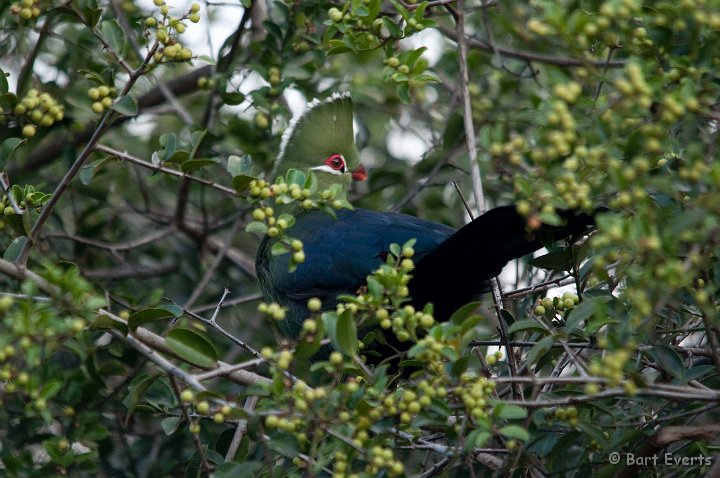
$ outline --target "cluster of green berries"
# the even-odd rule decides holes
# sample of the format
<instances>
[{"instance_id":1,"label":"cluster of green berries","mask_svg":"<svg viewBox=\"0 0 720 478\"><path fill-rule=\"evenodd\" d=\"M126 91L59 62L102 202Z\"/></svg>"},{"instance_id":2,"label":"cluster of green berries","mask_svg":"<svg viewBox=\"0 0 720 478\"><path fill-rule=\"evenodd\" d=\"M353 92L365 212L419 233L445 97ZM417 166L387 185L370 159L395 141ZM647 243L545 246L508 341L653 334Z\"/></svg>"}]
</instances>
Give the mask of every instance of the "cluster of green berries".
<instances>
[{"instance_id":1,"label":"cluster of green berries","mask_svg":"<svg viewBox=\"0 0 720 478\"><path fill-rule=\"evenodd\" d=\"M249 193L252 198L260 199L264 200L274 196L276 204L288 204L294 201L299 202L303 209L308 210L315 208L321 203L329 205L336 209L345 208L345 204L340 200L334 198L335 194L332 190L326 190L319 193L319 201L314 200L311 196L313 195L310 189L301 187L300 185L293 183L288 184L283 182L271 184L263 180L253 180L249 186Z\"/></svg>"},{"instance_id":2,"label":"cluster of green berries","mask_svg":"<svg viewBox=\"0 0 720 478\"><path fill-rule=\"evenodd\" d=\"M57 121L61 121L64 117L64 107L60 104L48 93L41 93L35 88L29 90L25 97L15 106L13 113L18 116L23 116L30 122L22 128L22 135L27 138L33 137L36 133L38 126L50 127Z\"/></svg>"},{"instance_id":3,"label":"cluster of green berries","mask_svg":"<svg viewBox=\"0 0 720 478\"><path fill-rule=\"evenodd\" d=\"M261 354L264 359L268 361L272 361L277 368L284 371L289 369L293 359L293 355L292 351L288 350L282 350L276 353L272 348L266 346L261 349ZM284 316L284 309L283 314Z\"/></svg>"},{"instance_id":4,"label":"cluster of green berries","mask_svg":"<svg viewBox=\"0 0 720 478\"><path fill-rule=\"evenodd\" d=\"M15 190L11 192L19 209L21 214L28 208L32 208L37 212L39 212L44 203L50 198L50 195L34 190L33 185L28 185L21 191ZM0 199L0 231L6 230L7 222L7 218L17 213L15 209L11 204L10 198L4 194ZM21 195L18 197L18 191Z\"/></svg>"},{"instance_id":5,"label":"cluster of green berries","mask_svg":"<svg viewBox=\"0 0 720 478\"><path fill-rule=\"evenodd\" d=\"M486 113L491 110L492 110L495 104L492 97L485 94L481 94L482 92L478 84L472 82L468 84L468 91L470 95L473 117L476 122L483 122L487 117ZM500 78L495 77L493 74L488 80L493 85L500 83Z\"/></svg>"},{"instance_id":6,"label":"cluster of green berries","mask_svg":"<svg viewBox=\"0 0 720 478\"><path fill-rule=\"evenodd\" d=\"M640 66L636 63L629 63L625 69L626 76L615 80L614 85L617 90L625 99L625 105L629 110L634 111L640 110L647 111L652 105L652 90L648 84L644 74Z\"/></svg>"},{"instance_id":7,"label":"cluster of green berries","mask_svg":"<svg viewBox=\"0 0 720 478\"><path fill-rule=\"evenodd\" d=\"M566 421L571 426L577 426L578 422L578 409L574 406L570 406L566 407L559 407L555 409L553 416L554 419L560 421Z\"/></svg>"},{"instance_id":8,"label":"cluster of green berries","mask_svg":"<svg viewBox=\"0 0 720 478\"><path fill-rule=\"evenodd\" d=\"M412 305L406 305L393 315L392 320L389 316L386 309L378 309L377 318L383 317L380 321L380 327L386 330L391 328L399 341L404 342L408 341L411 337L416 338L417 334L416 332L418 325L425 329L431 328L435 323L432 315L420 311L416 311Z\"/></svg>"},{"instance_id":9,"label":"cluster of green berries","mask_svg":"<svg viewBox=\"0 0 720 478\"><path fill-rule=\"evenodd\" d=\"M18 3L12 4L10 8L10 12L19 16L23 20L28 20L38 18L42 10L39 7L39 2L36 0L22 0Z\"/></svg>"},{"instance_id":10,"label":"cluster of green berries","mask_svg":"<svg viewBox=\"0 0 720 478\"><path fill-rule=\"evenodd\" d=\"M588 365L588 371L594 376L603 377L608 380L608 385L612 387L620 385L623 381L625 377L624 370L625 366L631 358L631 353L629 348L624 348L613 351L609 351L600 359L595 359ZM587 388L592 385L598 386L594 383L590 383L586 385L586 392L589 393L594 390Z\"/></svg>"},{"instance_id":11,"label":"cluster of green berries","mask_svg":"<svg viewBox=\"0 0 720 478\"><path fill-rule=\"evenodd\" d=\"M233 413L233 407L226 403L221 405L212 405L208 400L202 399L198 400L198 398L193 391L189 389L185 389L180 394L180 401L184 404L194 406L197 415L211 417L213 422L217 424L221 424L225 422L226 418ZM195 435L200 434L200 426L199 421L193 419L189 426L189 432Z\"/></svg>"},{"instance_id":12,"label":"cluster of green berries","mask_svg":"<svg viewBox=\"0 0 720 478\"><path fill-rule=\"evenodd\" d=\"M490 154L495 158L507 158L511 164L518 165L522 163L523 155L528 150L528 144L522 136L516 135L506 142L492 142L489 149Z\"/></svg>"},{"instance_id":13,"label":"cluster of green berries","mask_svg":"<svg viewBox=\"0 0 720 478\"><path fill-rule=\"evenodd\" d=\"M555 96L563 100L568 104L572 104L576 102L582 92L582 86L578 82L572 81L567 83L560 83L556 84L553 88L553 92Z\"/></svg>"},{"instance_id":14,"label":"cluster of green berries","mask_svg":"<svg viewBox=\"0 0 720 478\"><path fill-rule=\"evenodd\" d=\"M263 111L258 110L255 114L254 119L255 126L260 129L263 130L267 129L270 125L270 120L267 114Z\"/></svg>"},{"instance_id":15,"label":"cluster of green berries","mask_svg":"<svg viewBox=\"0 0 720 478\"><path fill-rule=\"evenodd\" d=\"M153 0L154 4L160 8L161 18L149 17L145 19L145 27L156 29L155 36L157 41L163 46L154 54L153 58L156 64L166 61L173 61L177 62L188 61L192 59L193 54L191 50L183 46L178 40L178 36L184 33L187 27L183 20L188 20L193 23L198 23L200 20L200 4L195 2L191 4L189 11L179 18L169 16L169 7L164 0Z\"/></svg>"},{"instance_id":16,"label":"cluster of green berries","mask_svg":"<svg viewBox=\"0 0 720 478\"><path fill-rule=\"evenodd\" d=\"M536 18L530 18L526 23L526 28L531 32L537 35L542 37L546 37L554 33L554 29L548 24Z\"/></svg>"},{"instance_id":17,"label":"cluster of green berries","mask_svg":"<svg viewBox=\"0 0 720 478\"><path fill-rule=\"evenodd\" d=\"M427 380L422 380L418 385L416 390L408 388L403 390L398 390L394 394L388 395L383 399L382 404L387 414L393 416L397 415L401 423L406 425L410 424L415 417L424 410L429 408L434 398L443 398L447 396L447 390L439 379L435 378L432 383Z\"/></svg>"},{"instance_id":18,"label":"cluster of green berries","mask_svg":"<svg viewBox=\"0 0 720 478\"><path fill-rule=\"evenodd\" d=\"M394 459L394 453L392 449L393 448L376 445L368 450L368 462L364 470L367 476L375 476L384 471L387 472L388 476L397 476L403 474L404 470L404 466L401 461Z\"/></svg>"},{"instance_id":19,"label":"cluster of green berries","mask_svg":"<svg viewBox=\"0 0 720 478\"><path fill-rule=\"evenodd\" d=\"M268 69L268 79L269 83L273 86L275 86L281 82L281 72L279 68L274 66Z\"/></svg>"},{"instance_id":20,"label":"cluster of green berries","mask_svg":"<svg viewBox=\"0 0 720 478\"><path fill-rule=\"evenodd\" d=\"M117 92L116 88L103 85L96 87L92 87L87 90L87 95L93 102L91 106L92 111L97 114L101 114L106 109L110 108L113 103L113 99Z\"/></svg>"},{"instance_id":21,"label":"cluster of green berries","mask_svg":"<svg viewBox=\"0 0 720 478\"><path fill-rule=\"evenodd\" d=\"M212 79L205 76L200 76L197 81L197 85L200 89L207 90L214 90L216 86L216 81Z\"/></svg>"},{"instance_id":22,"label":"cluster of green berries","mask_svg":"<svg viewBox=\"0 0 720 478\"><path fill-rule=\"evenodd\" d=\"M393 82L400 83L407 80L407 76L410 72L410 66L401 62L399 58L395 56L391 56L382 62L395 72L390 75L390 78Z\"/></svg>"},{"instance_id":23,"label":"cluster of green berries","mask_svg":"<svg viewBox=\"0 0 720 478\"><path fill-rule=\"evenodd\" d=\"M261 313L267 315L268 317L278 321L284 320L286 315L286 309L274 302L269 304L262 302L258 306L257 310Z\"/></svg>"},{"instance_id":24,"label":"cluster of green berries","mask_svg":"<svg viewBox=\"0 0 720 478\"><path fill-rule=\"evenodd\" d=\"M488 365L488 366L492 366L496 365L498 361L502 360L504 357L504 353L502 350L498 350L493 353L486 356L486 361Z\"/></svg>"},{"instance_id":25,"label":"cluster of green berries","mask_svg":"<svg viewBox=\"0 0 720 478\"><path fill-rule=\"evenodd\" d=\"M267 415L265 419L265 425L268 430L277 429L284 432L293 434L300 443L304 443L308 441L307 435L309 422L306 417L313 412L312 405L316 403L323 403L328 397L328 391L323 387L311 387L301 380L297 380L293 384L289 392L284 392L284 396L290 408L287 412ZM293 414L294 411L300 412L300 414Z\"/></svg>"},{"instance_id":26,"label":"cluster of green berries","mask_svg":"<svg viewBox=\"0 0 720 478\"><path fill-rule=\"evenodd\" d=\"M460 397L467 412L471 417L477 420L483 419L488 416L489 404L489 400L494 392L495 388L495 382L484 377L475 375L471 373L463 373L460 378L462 385L457 387L453 390L454 395Z\"/></svg>"},{"instance_id":27,"label":"cluster of green berries","mask_svg":"<svg viewBox=\"0 0 720 478\"><path fill-rule=\"evenodd\" d=\"M331 7L327 12L331 22L336 24L343 23L361 33L366 32L364 40L368 43L372 42L377 38L381 31L384 22L379 18L371 19L367 16L361 17L357 16L355 12L350 9L347 3L347 7L342 10L336 7ZM370 0L364 0L364 4L369 4Z\"/></svg>"},{"instance_id":28,"label":"cluster of green berries","mask_svg":"<svg viewBox=\"0 0 720 478\"><path fill-rule=\"evenodd\" d=\"M552 102L552 108L547 117L547 124L554 128L545 133L545 140L548 144L544 151L540 150L534 150L532 159L536 162L546 160L552 160L569 155L577 138L577 125L575 119L569 109L567 101L562 100L557 100Z\"/></svg>"},{"instance_id":29,"label":"cluster of green berries","mask_svg":"<svg viewBox=\"0 0 720 478\"><path fill-rule=\"evenodd\" d=\"M446 364L446 357L443 352L447 349L457 352L456 348L456 344L442 338L438 338L430 334L420 339L419 339L413 355L426 364L426 368L433 373L439 376L444 375L444 368Z\"/></svg>"},{"instance_id":30,"label":"cluster of green berries","mask_svg":"<svg viewBox=\"0 0 720 478\"><path fill-rule=\"evenodd\" d=\"M580 300L578 295L570 292L566 292L560 297L546 297L540 300L534 310L534 312L537 316L556 317L564 317L566 313L577 305Z\"/></svg>"}]
</instances>

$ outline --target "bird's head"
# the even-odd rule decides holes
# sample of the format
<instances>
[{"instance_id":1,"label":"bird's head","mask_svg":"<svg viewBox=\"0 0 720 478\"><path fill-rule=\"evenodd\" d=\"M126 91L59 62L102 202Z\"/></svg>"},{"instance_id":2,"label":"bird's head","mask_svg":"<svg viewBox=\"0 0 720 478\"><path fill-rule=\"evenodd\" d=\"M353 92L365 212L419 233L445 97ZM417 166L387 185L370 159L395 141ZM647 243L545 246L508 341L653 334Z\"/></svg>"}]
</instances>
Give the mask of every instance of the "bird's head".
<instances>
[{"instance_id":1,"label":"bird's head","mask_svg":"<svg viewBox=\"0 0 720 478\"><path fill-rule=\"evenodd\" d=\"M353 126L353 108L351 96L346 93L335 93L329 98L310 102L301 114L294 118L283 136L277 162L275 166L274 175L280 175L292 168L303 171L311 170L317 175L319 190L325 190L333 184L341 184L346 192L353 180L361 181L366 178L365 168L359 163L359 155L355 142Z\"/></svg>"}]
</instances>

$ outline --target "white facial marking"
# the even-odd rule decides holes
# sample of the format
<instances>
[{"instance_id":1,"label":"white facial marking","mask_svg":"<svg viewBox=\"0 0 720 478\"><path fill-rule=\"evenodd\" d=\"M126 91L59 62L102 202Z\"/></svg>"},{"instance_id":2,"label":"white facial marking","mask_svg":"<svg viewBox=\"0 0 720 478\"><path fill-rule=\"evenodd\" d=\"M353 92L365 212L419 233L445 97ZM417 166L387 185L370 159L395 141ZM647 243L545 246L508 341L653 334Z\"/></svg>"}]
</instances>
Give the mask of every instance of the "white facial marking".
<instances>
[{"instance_id":1,"label":"white facial marking","mask_svg":"<svg viewBox=\"0 0 720 478\"><path fill-rule=\"evenodd\" d=\"M336 170L327 165L320 165L322 166L318 166L310 168L312 170L325 172L337 175L342 175L343 173L342 171L338 170Z\"/></svg>"}]
</instances>

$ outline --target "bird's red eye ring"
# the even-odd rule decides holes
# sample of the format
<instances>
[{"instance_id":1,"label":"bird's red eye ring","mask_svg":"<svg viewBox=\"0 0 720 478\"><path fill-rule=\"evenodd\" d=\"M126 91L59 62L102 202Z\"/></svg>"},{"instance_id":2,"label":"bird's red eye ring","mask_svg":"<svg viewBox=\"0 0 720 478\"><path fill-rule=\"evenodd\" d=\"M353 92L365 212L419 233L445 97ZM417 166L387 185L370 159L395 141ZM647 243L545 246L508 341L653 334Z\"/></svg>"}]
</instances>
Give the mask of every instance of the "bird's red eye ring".
<instances>
[{"instance_id":1,"label":"bird's red eye ring","mask_svg":"<svg viewBox=\"0 0 720 478\"><path fill-rule=\"evenodd\" d=\"M326 159L325 164L337 171L345 172L345 162L343 157L339 154L334 154Z\"/></svg>"}]
</instances>

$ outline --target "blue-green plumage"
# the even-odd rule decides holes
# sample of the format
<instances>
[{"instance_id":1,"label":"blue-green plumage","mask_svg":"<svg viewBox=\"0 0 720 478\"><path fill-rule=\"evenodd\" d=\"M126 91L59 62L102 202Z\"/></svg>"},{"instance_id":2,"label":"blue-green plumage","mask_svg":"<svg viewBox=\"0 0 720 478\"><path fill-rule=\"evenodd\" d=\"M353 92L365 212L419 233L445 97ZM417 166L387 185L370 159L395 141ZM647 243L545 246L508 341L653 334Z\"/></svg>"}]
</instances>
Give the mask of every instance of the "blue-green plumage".
<instances>
[{"instance_id":1,"label":"blue-green plumage","mask_svg":"<svg viewBox=\"0 0 720 478\"><path fill-rule=\"evenodd\" d=\"M414 246L416 260L420 260L456 231L451 227L399 213L380 213L361 209L337 211L337 219L318 211L305 212L297 216L295 224L292 228L292 236L303 241L307 261L298 266L296 272L288 273L289 254L274 256L270 254L271 239L265 238L258 252L256 267L262 290L267 297L288 308L288 319L281 322L282 331L290 336L298 336L303 318L308 315L306 307L308 298L317 297L322 300L325 309L334 308L337 296L341 294L353 294L364 284L366 277L380 266L392 243L402 244L411 239L417 240Z\"/></svg>"}]
</instances>

